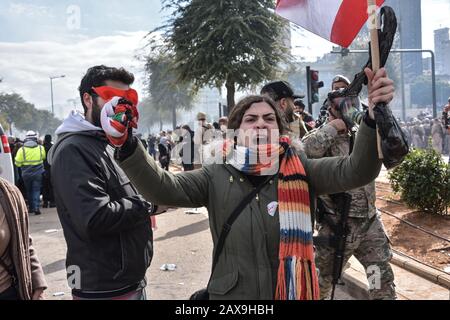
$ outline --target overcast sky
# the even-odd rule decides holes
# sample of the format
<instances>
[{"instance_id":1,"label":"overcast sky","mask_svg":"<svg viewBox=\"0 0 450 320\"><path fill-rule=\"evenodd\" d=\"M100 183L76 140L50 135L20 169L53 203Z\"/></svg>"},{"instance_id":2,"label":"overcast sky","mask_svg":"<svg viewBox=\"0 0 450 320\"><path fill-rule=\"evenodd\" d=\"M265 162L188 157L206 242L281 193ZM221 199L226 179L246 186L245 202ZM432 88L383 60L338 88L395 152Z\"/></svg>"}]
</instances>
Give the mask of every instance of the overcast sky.
<instances>
[{"instance_id":1,"label":"overcast sky","mask_svg":"<svg viewBox=\"0 0 450 320\"><path fill-rule=\"evenodd\" d=\"M160 0L131 0L127 1L109 0L52 0L21 0L17 1L7 0L0 0L0 77L4 78L0 86L0 92L17 92L30 102L34 103L38 108L50 110L50 76L65 74L67 78L54 80L54 92L55 108L67 106L69 99L77 99L77 87L83 74L89 66L100 64L125 67L137 75L136 89L142 92L142 63L134 58L145 43L143 39L147 32L160 25L166 15L161 12ZM423 36L424 48L433 50L433 30L440 27L450 27L450 0L426 0L427 7L423 5ZM294 50L294 54L307 53L308 58L314 58L331 50L331 44L307 32L295 32L293 36L293 45L302 47Z\"/></svg>"}]
</instances>

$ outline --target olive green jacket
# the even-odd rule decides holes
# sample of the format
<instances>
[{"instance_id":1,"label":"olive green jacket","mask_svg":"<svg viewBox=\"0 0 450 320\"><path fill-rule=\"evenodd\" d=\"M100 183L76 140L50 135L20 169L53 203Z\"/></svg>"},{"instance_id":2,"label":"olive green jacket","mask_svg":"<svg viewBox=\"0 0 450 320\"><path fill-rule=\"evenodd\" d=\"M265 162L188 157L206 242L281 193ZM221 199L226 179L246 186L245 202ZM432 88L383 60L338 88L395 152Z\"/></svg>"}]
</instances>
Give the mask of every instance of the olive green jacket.
<instances>
[{"instance_id":1,"label":"olive green jacket","mask_svg":"<svg viewBox=\"0 0 450 320\"><path fill-rule=\"evenodd\" d=\"M277 180L275 176L242 212L231 228L209 286L210 299L259 299L270 300L274 298L278 266L278 253L280 232L278 210L272 217L268 212L267 205L277 200ZM199 170L174 174L162 170L140 144L135 152L119 164L139 191L147 200L158 204L182 207L200 207L205 206L208 210L210 227L214 244L216 244L222 228L228 217L235 208L252 189L252 185L244 175L229 165L217 164L206 166ZM305 153L299 153L307 174L312 205L317 195L338 193L365 185L376 178L381 168L381 163L377 157L375 130L364 124L360 128L353 154L348 157L325 158L316 160L306 158Z\"/></svg>"}]
</instances>

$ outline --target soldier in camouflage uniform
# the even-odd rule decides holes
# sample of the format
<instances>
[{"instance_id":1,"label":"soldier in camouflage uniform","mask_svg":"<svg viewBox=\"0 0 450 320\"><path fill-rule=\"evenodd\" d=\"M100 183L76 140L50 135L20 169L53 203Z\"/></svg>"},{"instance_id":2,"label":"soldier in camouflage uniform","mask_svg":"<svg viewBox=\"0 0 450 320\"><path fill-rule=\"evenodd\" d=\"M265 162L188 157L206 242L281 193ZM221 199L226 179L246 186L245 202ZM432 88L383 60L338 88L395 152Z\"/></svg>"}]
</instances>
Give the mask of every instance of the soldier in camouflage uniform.
<instances>
[{"instance_id":1,"label":"soldier in camouflage uniform","mask_svg":"<svg viewBox=\"0 0 450 320\"><path fill-rule=\"evenodd\" d=\"M421 121L416 118L413 120L412 135L412 144L414 148L418 149L422 149L426 147L425 138L425 132L424 128L421 124Z\"/></svg>"},{"instance_id":2,"label":"soldier in camouflage uniform","mask_svg":"<svg viewBox=\"0 0 450 320\"><path fill-rule=\"evenodd\" d=\"M402 121L399 122L400 127L404 134L407 139L408 143L409 146L411 139L409 130L406 123Z\"/></svg>"},{"instance_id":3,"label":"soldier in camouflage uniform","mask_svg":"<svg viewBox=\"0 0 450 320\"><path fill-rule=\"evenodd\" d=\"M393 271L389 263L392 257L391 247L378 212L375 206L375 181L364 187L350 191L352 198L348 221L349 231L345 251L344 266L353 254L364 267L370 284L370 299L396 299ZM303 140L306 154L311 158L316 158L340 156L347 156L350 152L350 136L344 122L332 111L333 107L329 107L330 116L327 123L306 135ZM319 243L315 244L316 250L316 265L319 270L319 280L322 300L329 298L331 292L333 275L333 265L335 249L328 244ZM320 196L325 208L331 221L337 224L339 219L335 205L329 196ZM324 220L318 226L319 238L331 239L333 235L331 226Z\"/></svg>"},{"instance_id":4,"label":"soldier in camouflage uniform","mask_svg":"<svg viewBox=\"0 0 450 320\"><path fill-rule=\"evenodd\" d=\"M427 148L429 145L431 134L431 128L432 124L430 120L431 119L426 118L422 121L422 125L424 129L424 148Z\"/></svg>"},{"instance_id":5,"label":"soldier in camouflage uniform","mask_svg":"<svg viewBox=\"0 0 450 320\"><path fill-rule=\"evenodd\" d=\"M411 122L407 122L406 125L406 133L408 140L408 144L411 148L412 140L412 124Z\"/></svg>"},{"instance_id":6,"label":"soldier in camouflage uniform","mask_svg":"<svg viewBox=\"0 0 450 320\"><path fill-rule=\"evenodd\" d=\"M442 154L443 150L443 141L445 133L445 132L441 123L440 119L437 118L433 120L433 125L431 130L432 140L432 145L434 150L440 154Z\"/></svg>"}]
</instances>

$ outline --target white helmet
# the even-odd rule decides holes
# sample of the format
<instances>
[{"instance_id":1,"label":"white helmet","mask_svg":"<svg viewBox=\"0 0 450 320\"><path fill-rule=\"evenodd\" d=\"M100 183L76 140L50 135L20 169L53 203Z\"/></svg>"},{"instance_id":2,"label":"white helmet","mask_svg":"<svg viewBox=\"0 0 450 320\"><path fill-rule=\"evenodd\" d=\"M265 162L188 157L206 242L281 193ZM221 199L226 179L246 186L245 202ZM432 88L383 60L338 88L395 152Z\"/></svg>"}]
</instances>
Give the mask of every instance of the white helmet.
<instances>
[{"instance_id":1,"label":"white helmet","mask_svg":"<svg viewBox=\"0 0 450 320\"><path fill-rule=\"evenodd\" d=\"M36 132L30 130L30 132L29 130L26 134L26 138L35 138L37 139L38 137Z\"/></svg>"}]
</instances>

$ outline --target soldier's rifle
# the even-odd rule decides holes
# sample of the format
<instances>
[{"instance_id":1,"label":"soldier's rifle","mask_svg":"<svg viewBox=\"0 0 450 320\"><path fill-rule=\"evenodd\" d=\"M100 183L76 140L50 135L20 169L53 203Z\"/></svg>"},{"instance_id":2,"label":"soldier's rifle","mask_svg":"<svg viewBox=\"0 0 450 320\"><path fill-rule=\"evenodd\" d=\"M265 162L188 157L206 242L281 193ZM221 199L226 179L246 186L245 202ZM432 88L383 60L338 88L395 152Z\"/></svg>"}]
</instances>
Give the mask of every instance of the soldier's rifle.
<instances>
[{"instance_id":1,"label":"soldier's rifle","mask_svg":"<svg viewBox=\"0 0 450 320\"><path fill-rule=\"evenodd\" d=\"M335 291L337 284L342 285L340 281L344 265L345 257L345 251L348 233L349 233L348 226L348 218L352 197L349 193L341 193L340 194L332 195L330 196L336 205L339 215L340 216L335 231L335 252L333 264L333 272L331 300L334 300Z\"/></svg>"}]
</instances>

